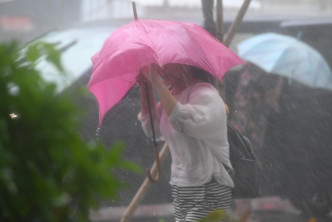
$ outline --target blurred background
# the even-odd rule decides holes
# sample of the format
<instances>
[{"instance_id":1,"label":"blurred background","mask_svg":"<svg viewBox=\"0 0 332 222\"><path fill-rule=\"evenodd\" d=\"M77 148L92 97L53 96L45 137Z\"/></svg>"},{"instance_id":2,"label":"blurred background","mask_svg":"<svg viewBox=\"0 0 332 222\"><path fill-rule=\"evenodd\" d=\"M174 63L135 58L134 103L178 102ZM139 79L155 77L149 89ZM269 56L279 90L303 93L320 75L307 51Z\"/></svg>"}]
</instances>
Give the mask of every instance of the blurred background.
<instances>
[{"instance_id":1,"label":"blurred background","mask_svg":"<svg viewBox=\"0 0 332 222\"><path fill-rule=\"evenodd\" d=\"M248 66L248 70L238 67L226 74L223 84L224 98L231 110L230 118L253 143L259 163L262 169L261 194L260 198L245 200L236 200L233 211L234 221L287 221L304 222L331 221L332 197L332 167L330 159L332 155L332 143L330 134L332 130L332 90L306 85L285 76L267 75L258 64ZM37 64L45 79L57 83L59 93L66 91L76 92L74 88L87 86L92 67L91 58L100 48L107 37L117 28L133 20L132 1L120 0L0 0L0 42L6 42L17 39L23 47L37 40L47 41L55 45L62 53L62 62L68 74L66 81L58 79L56 70L48 64L41 61ZM238 27L230 48L238 54L238 44L261 33L273 32L286 35L304 42L320 54L330 68L332 64L332 0L252 0L242 22ZM125 157L144 167L150 168L153 162L152 145L145 137L137 120L137 114L139 110L139 91L134 87L124 99L108 113L98 133L99 138L108 146L119 140L126 141ZM136 0L138 18L186 21L204 26L201 0ZM159 183L153 184L135 213L132 221L173 221L170 191L168 186L170 158L167 158L163 167L163 178ZM104 202L100 204L100 210L91 213L92 221L119 221L122 215L144 179L144 175L133 175L118 171L119 177L130 184L130 188L122 192L117 201ZM80 95L72 94L86 116L81 121L82 126L79 133L87 140L95 140L98 126L98 105L91 94ZM226 34L244 1L240 0L223 0L223 29Z\"/></svg>"},{"instance_id":2,"label":"blurred background","mask_svg":"<svg viewBox=\"0 0 332 222\"><path fill-rule=\"evenodd\" d=\"M66 29L70 27L75 27L79 25L88 25L92 23L95 25L108 25L119 24L123 20L127 21L133 18L131 1L123 0L73 0L69 1L59 0L55 1L49 0L0 0L0 41L6 41L13 39L18 39L25 42L29 41L52 30ZM331 1L325 0L281 0L277 2L272 0L252 0L249 9L246 14L245 20L284 20L288 19L330 16L332 10ZM137 0L136 3L139 18L179 20L188 20L203 24L200 0ZM225 21L231 21L235 16L239 8L242 4L243 0L223 0Z\"/></svg>"}]
</instances>

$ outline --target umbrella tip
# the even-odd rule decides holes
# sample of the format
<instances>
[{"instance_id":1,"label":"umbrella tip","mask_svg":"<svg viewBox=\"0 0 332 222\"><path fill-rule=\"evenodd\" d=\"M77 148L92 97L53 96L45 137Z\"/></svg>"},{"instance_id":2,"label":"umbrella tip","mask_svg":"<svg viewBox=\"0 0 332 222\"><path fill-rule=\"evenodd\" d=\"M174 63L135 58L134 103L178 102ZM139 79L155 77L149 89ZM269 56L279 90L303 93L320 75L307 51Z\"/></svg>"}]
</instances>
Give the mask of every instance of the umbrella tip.
<instances>
[{"instance_id":1,"label":"umbrella tip","mask_svg":"<svg viewBox=\"0 0 332 222\"><path fill-rule=\"evenodd\" d=\"M135 21L136 20L138 19L136 8L136 4L134 0L132 3L133 12Z\"/></svg>"}]
</instances>

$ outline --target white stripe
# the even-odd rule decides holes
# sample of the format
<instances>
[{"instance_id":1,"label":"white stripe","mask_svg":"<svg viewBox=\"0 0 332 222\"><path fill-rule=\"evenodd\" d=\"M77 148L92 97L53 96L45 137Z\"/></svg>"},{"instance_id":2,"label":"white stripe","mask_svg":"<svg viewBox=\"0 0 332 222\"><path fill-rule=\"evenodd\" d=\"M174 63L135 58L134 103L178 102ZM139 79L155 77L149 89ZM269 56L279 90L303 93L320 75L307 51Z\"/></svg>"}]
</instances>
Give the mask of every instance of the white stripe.
<instances>
[{"instance_id":1,"label":"white stripe","mask_svg":"<svg viewBox=\"0 0 332 222\"><path fill-rule=\"evenodd\" d=\"M233 199L232 196L232 188L218 184L216 181L214 181L209 183L202 186L188 187L179 187L172 184L172 195L174 199L173 203L175 211L175 217L179 220L185 220L189 222L192 221L196 221L203 218L214 210L218 208L229 208L232 204Z\"/></svg>"}]
</instances>

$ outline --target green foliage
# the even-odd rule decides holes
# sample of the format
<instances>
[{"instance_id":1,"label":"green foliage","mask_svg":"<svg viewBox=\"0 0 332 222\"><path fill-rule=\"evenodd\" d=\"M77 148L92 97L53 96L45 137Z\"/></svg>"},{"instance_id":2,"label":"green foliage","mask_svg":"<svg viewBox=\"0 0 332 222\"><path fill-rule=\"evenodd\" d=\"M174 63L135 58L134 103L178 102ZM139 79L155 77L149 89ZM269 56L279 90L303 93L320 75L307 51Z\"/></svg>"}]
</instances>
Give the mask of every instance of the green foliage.
<instances>
[{"instance_id":1,"label":"green foliage","mask_svg":"<svg viewBox=\"0 0 332 222\"><path fill-rule=\"evenodd\" d=\"M55 67L61 71L63 71L63 68L61 64L61 58L60 53L56 50L52 44L43 42L37 42L34 44L30 45L25 54L25 59L34 65L41 57L45 56L45 58L48 62L52 63Z\"/></svg>"},{"instance_id":2,"label":"green foliage","mask_svg":"<svg viewBox=\"0 0 332 222\"><path fill-rule=\"evenodd\" d=\"M218 222L222 221L225 217L225 213L224 210L220 209L217 209L210 213L207 217L200 221L201 222Z\"/></svg>"},{"instance_id":3,"label":"green foliage","mask_svg":"<svg viewBox=\"0 0 332 222\"><path fill-rule=\"evenodd\" d=\"M99 200L105 199L116 198L117 191L124 185L113 175L112 170L119 168L138 172L139 168L135 164L122 160L121 155L124 144L117 144L109 150L105 149L101 143L86 143L78 134L78 109L68 96L58 95L55 90L55 85L44 81L34 66L42 56L55 65L59 70L63 71L60 60L60 55L50 44L38 43L29 47L25 54L25 60L20 59L16 42L8 44L0 44L0 184L0 221L88 221L89 209L97 206Z\"/></svg>"}]
</instances>

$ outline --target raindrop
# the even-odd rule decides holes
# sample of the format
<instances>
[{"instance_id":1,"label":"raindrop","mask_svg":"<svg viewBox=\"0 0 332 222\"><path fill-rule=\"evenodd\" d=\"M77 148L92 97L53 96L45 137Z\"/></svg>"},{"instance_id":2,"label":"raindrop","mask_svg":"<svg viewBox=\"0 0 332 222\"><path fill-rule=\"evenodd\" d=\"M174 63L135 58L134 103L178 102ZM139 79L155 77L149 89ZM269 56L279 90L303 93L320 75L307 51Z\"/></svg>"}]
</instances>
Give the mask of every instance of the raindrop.
<instances>
[{"instance_id":1,"label":"raindrop","mask_svg":"<svg viewBox=\"0 0 332 222\"><path fill-rule=\"evenodd\" d=\"M96 140L99 141L100 141L101 133L101 129L99 126L96 130Z\"/></svg>"},{"instance_id":2,"label":"raindrop","mask_svg":"<svg viewBox=\"0 0 332 222\"><path fill-rule=\"evenodd\" d=\"M9 116L12 118L10 119L14 119L18 117L18 115L14 113L11 113Z\"/></svg>"}]
</instances>

